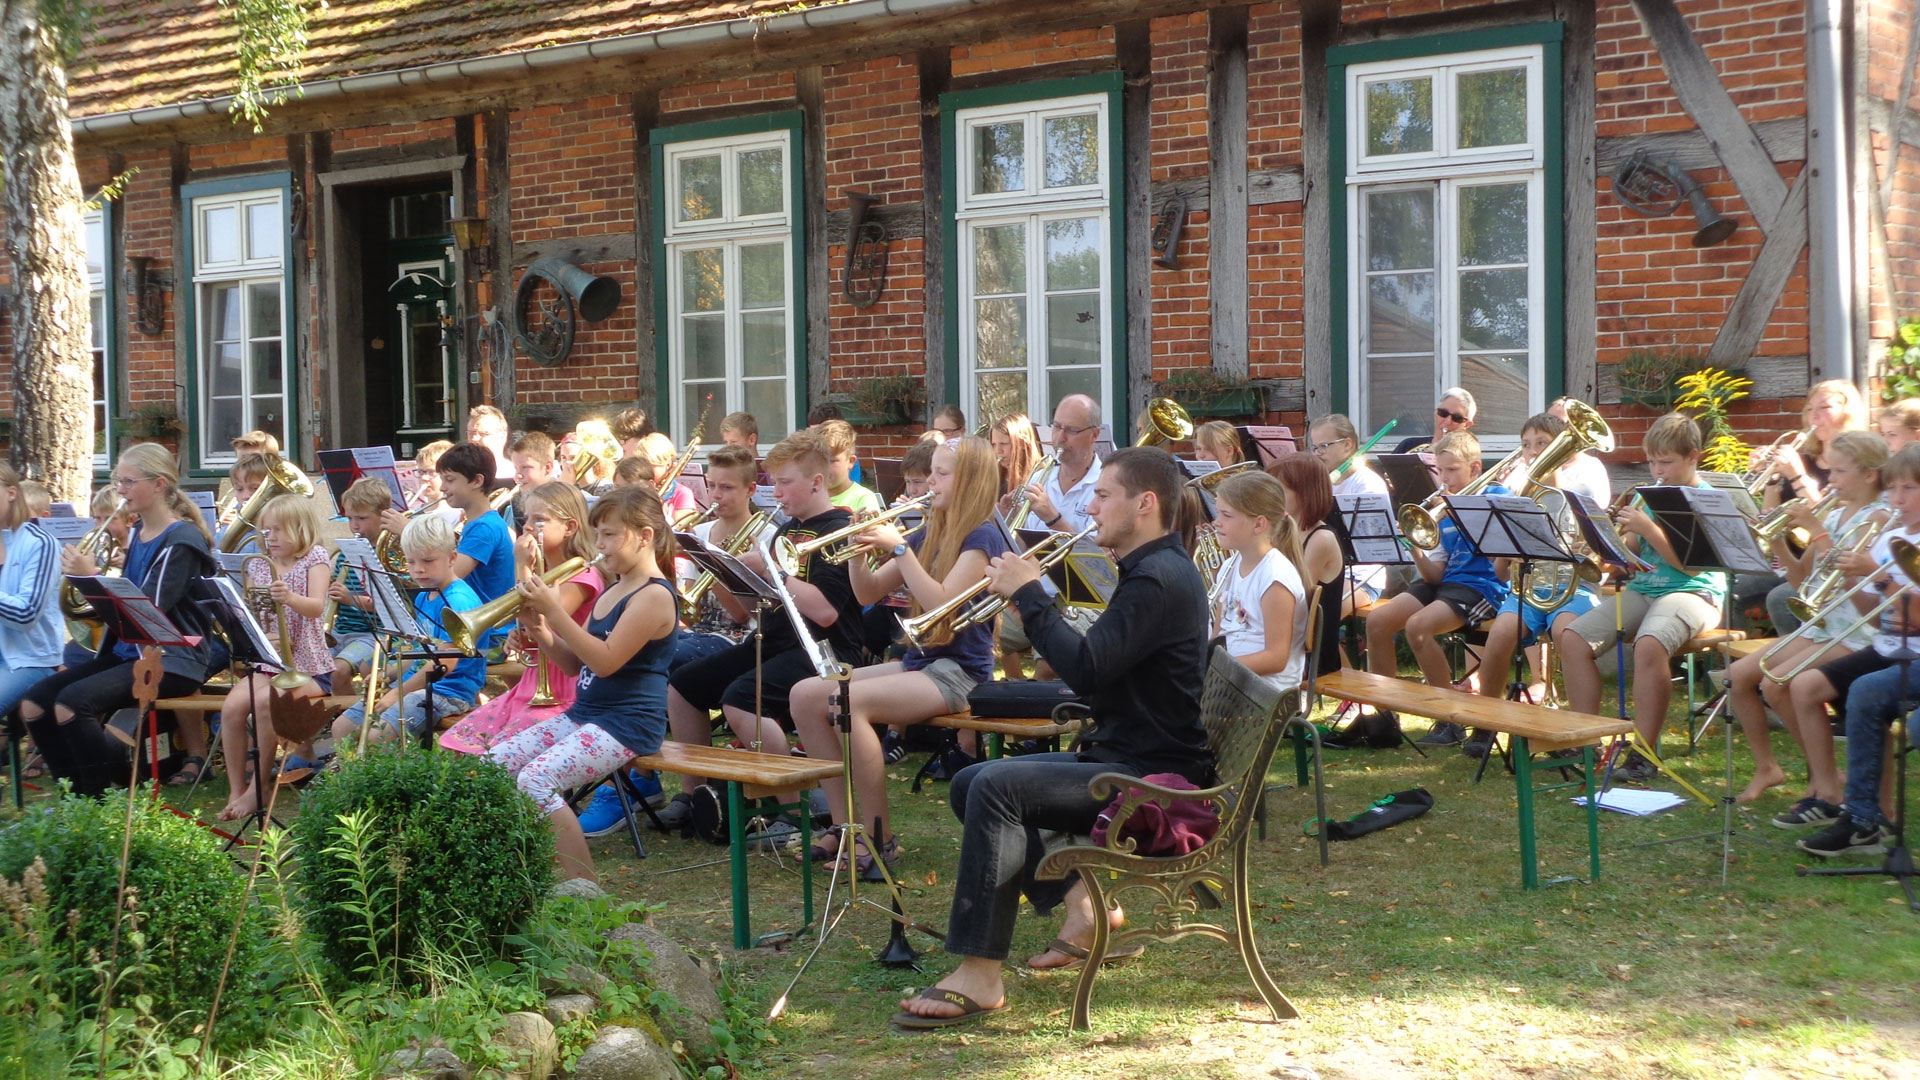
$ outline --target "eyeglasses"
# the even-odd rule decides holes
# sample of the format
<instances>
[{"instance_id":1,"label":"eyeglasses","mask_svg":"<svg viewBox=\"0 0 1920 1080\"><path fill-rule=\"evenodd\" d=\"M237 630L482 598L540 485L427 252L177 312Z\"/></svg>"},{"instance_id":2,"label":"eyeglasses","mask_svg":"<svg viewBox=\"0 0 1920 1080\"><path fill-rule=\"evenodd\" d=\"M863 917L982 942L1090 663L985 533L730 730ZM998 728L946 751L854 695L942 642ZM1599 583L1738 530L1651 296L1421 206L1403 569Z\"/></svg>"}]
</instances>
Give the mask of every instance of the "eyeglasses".
<instances>
[{"instance_id":1,"label":"eyeglasses","mask_svg":"<svg viewBox=\"0 0 1920 1080\"><path fill-rule=\"evenodd\" d=\"M1349 441L1344 437L1340 437L1325 442L1315 443L1310 443L1309 448L1312 453L1318 454L1326 451L1338 446L1342 443Z\"/></svg>"},{"instance_id":2,"label":"eyeglasses","mask_svg":"<svg viewBox=\"0 0 1920 1080\"><path fill-rule=\"evenodd\" d=\"M1095 430L1095 426L1074 427L1055 420L1051 425L1051 429L1055 432L1064 434L1071 437L1090 431Z\"/></svg>"},{"instance_id":3,"label":"eyeglasses","mask_svg":"<svg viewBox=\"0 0 1920 1080\"><path fill-rule=\"evenodd\" d=\"M119 476L113 476L112 481L113 486L117 488L130 487L143 481L155 479L151 476L144 475L135 477Z\"/></svg>"},{"instance_id":4,"label":"eyeglasses","mask_svg":"<svg viewBox=\"0 0 1920 1080\"><path fill-rule=\"evenodd\" d=\"M1443 408L1436 408L1435 412L1437 418L1448 419L1458 424L1467 424L1471 423L1471 418L1466 415L1453 413Z\"/></svg>"}]
</instances>

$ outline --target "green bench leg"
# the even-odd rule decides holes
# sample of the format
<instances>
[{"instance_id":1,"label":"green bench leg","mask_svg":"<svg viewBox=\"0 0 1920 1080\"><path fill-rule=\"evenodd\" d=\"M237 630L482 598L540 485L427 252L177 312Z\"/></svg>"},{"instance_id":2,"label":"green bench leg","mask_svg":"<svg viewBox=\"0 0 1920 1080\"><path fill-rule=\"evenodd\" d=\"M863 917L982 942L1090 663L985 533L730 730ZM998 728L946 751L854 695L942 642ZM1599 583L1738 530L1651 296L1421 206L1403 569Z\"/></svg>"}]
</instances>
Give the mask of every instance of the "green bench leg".
<instances>
[{"instance_id":1,"label":"green bench leg","mask_svg":"<svg viewBox=\"0 0 1920 1080\"><path fill-rule=\"evenodd\" d=\"M1003 737L1000 733L992 732L983 732L985 748L985 758L989 760L1002 758L1003 753Z\"/></svg>"},{"instance_id":2,"label":"green bench leg","mask_svg":"<svg viewBox=\"0 0 1920 1080\"><path fill-rule=\"evenodd\" d=\"M734 944L736 949L745 950L752 945L747 881L747 854L744 841L746 806L741 785L730 780L727 784L730 877Z\"/></svg>"},{"instance_id":3,"label":"green bench leg","mask_svg":"<svg viewBox=\"0 0 1920 1080\"><path fill-rule=\"evenodd\" d=\"M1310 781L1309 758L1309 738L1303 723L1310 723L1311 721L1293 724L1291 733L1294 747L1297 787L1304 789Z\"/></svg>"},{"instance_id":4,"label":"green bench leg","mask_svg":"<svg viewBox=\"0 0 1920 1080\"><path fill-rule=\"evenodd\" d=\"M1600 880L1601 872L1599 837L1599 809L1597 803L1596 759L1594 746L1589 745L1582 748L1582 763L1585 774L1585 785L1590 864L1590 881L1596 883Z\"/></svg>"},{"instance_id":5,"label":"green bench leg","mask_svg":"<svg viewBox=\"0 0 1920 1080\"><path fill-rule=\"evenodd\" d=\"M1534 814L1534 793L1529 742L1524 736L1513 736L1512 741L1518 809L1521 871L1524 890L1538 889L1538 874Z\"/></svg>"}]
</instances>

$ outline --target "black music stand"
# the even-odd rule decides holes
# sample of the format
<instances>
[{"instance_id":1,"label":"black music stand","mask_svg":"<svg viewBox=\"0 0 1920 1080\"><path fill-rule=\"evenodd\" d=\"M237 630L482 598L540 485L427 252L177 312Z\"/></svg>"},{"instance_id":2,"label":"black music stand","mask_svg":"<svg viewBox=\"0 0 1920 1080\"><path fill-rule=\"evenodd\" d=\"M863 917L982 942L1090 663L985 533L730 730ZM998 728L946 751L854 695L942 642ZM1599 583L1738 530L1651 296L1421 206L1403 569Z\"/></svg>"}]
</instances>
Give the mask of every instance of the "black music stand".
<instances>
[{"instance_id":1,"label":"black music stand","mask_svg":"<svg viewBox=\"0 0 1920 1080\"><path fill-rule=\"evenodd\" d=\"M1369 457L1369 462L1387 483L1394 507L1422 503L1440 490L1435 477L1435 471L1425 456L1418 454L1376 454Z\"/></svg>"},{"instance_id":2,"label":"black music stand","mask_svg":"<svg viewBox=\"0 0 1920 1080\"><path fill-rule=\"evenodd\" d=\"M1072 554L1045 569L1044 577L1056 599L1064 606L1103 610L1118 584L1118 568L1111 558L1089 537L1081 540ZM1011 546L1013 551L1029 550L1050 538L1061 539L1062 534L1047 530L1016 530L1017 542Z\"/></svg>"},{"instance_id":3,"label":"black music stand","mask_svg":"<svg viewBox=\"0 0 1920 1080\"><path fill-rule=\"evenodd\" d=\"M251 676L264 668L277 672L287 670L287 663L245 599L243 588L232 579L222 576L205 579L217 594L217 598L202 601L224 630L232 663L246 681L249 693L247 719L249 742L248 765L260 793L264 793L269 779L264 772L257 723L258 706L257 691ZM284 829L284 824L268 816L266 799L257 796L255 809L239 821L228 838L227 851L240 843L249 824L263 831L267 820ZM233 762L228 762L230 778Z\"/></svg>"},{"instance_id":4,"label":"black music stand","mask_svg":"<svg viewBox=\"0 0 1920 1080\"><path fill-rule=\"evenodd\" d=\"M125 577L66 576L66 583L71 584L102 621L104 628L122 643L141 647L197 646L202 638L184 634L139 586ZM157 709L148 708L144 719L149 739L148 753L152 779L157 799L159 782Z\"/></svg>"},{"instance_id":5,"label":"black music stand","mask_svg":"<svg viewBox=\"0 0 1920 1080\"><path fill-rule=\"evenodd\" d=\"M1748 520L1728 490L1713 487L1703 488L1661 485L1640 488L1638 494L1647 512L1664 531L1682 567L1693 571L1710 570L1752 573L1772 573L1770 561L1757 549ZM1723 821L1719 834L1722 848L1722 884L1728 880L1733 838L1740 836L1760 844L1767 842L1734 831L1733 726L1722 719L1724 738L1724 788L1722 797ZM1721 710L1730 698L1729 665L1723 656ZM1723 623L1731 620L1732 588L1723 590ZM1640 748L1665 773L1668 767L1660 760L1657 749L1643 744ZM1714 833L1702 833L1651 842L1666 843L1709 837ZM1607 778L1610 786L1611 763Z\"/></svg>"}]
</instances>

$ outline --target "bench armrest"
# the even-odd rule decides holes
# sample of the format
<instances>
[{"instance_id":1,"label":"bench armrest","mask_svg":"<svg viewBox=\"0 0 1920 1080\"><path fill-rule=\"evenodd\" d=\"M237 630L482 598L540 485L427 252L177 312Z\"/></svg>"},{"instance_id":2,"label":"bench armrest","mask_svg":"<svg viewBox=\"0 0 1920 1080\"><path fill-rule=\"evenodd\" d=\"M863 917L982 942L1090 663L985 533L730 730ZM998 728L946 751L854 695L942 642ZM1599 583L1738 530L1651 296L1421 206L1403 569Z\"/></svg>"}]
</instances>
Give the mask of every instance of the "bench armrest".
<instances>
[{"instance_id":1,"label":"bench armrest","mask_svg":"<svg viewBox=\"0 0 1920 1080\"><path fill-rule=\"evenodd\" d=\"M1119 795L1121 800L1108 822L1105 850L1121 853L1132 853L1137 845L1132 838L1122 839L1123 826L1138 808L1147 802L1216 801L1229 792L1229 786L1223 785L1202 789L1179 789L1166 787L1137 777L1115 772L1096 774L1089 782L1089 795L1098 802Z\"/></svg>"}]
</instances>

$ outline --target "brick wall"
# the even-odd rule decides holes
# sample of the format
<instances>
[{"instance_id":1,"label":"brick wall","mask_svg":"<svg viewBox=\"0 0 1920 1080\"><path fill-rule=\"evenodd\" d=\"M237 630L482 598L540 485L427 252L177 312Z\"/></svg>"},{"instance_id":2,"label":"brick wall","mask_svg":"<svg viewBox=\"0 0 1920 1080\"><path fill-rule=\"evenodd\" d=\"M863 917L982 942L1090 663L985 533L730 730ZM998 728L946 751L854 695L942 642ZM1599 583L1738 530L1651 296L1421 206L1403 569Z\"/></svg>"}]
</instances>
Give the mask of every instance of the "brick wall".
<instances>
[{"instance_id":1,"label":"brick wall","mask_svg":"<svg viewBox=\"0 0 1920 1080\"><path fill-rule=\"evenodd\" d=\"M789 101L796 97L794 74L788 71L758 73L734 79L696 83L663 90L660 95L659 108L662 114L683 110ZM673 123L672 117L664 117L663 123Z\"/></svg>"},{"instance_id":2,"label":"brick wall","mask_svg":"<svg viewBox=\"0 0 1920 1080\"><path fill-rule=\"evenodd\" d=\"M1256 379L1300 377L1303 373L1301 352L1305 329L1303 303L1306 262L1303 203L1295 201L1252 206L1249 210L1248 265L1249 376ZM1302 167L1300 33L1297 8L1264 3L1250 8L1248 34L1248 167L1250 171ZM1306 417L1297 415L1281 420L1299 429Z\"/></svg>"},{"instance_id":3,"label":"brick wall","mask_svg":"<svg viewBox=\"0 0 1920 1080\"><path fill-rule=\"evenodd\" d=\"M456 120L449 117L415 122L346 129L333 132L330 149L336 154L364 150L397 146L437 139L449 139L454 136Z\"/></svg>"},{"instance_id":4,"label":"brick wall","mask_svg":"<svg viewBox=\"0 0 1920 1080\"><path fill-rule=\"evenodd\" d=\"M1204 12L1153 19L1151 26L1152 108L1149 125L1151 178L1157 183L1209 174L1208 77L1207 64L1208 20ZM1204 211L1189 212L1177 254L1181 265L1176 271L1155 266L1152 275L1153 377L1161 380L1176 369L1211 366L1208 250L1209 214Z\"/></svg>"},{"instance_id":5,"label":"brick wall","mask_svg":"<svg viewBox=\"0 0 1920 1080\"><path fill-rule=\"evenodd\" d=\"M954 47L951 52L951 75L956 79L993 72L1003 72L1049 64L1113 57L1114 36L1112 27L1099 27L1058 33Z\"/></svg>"}]
</instances>

